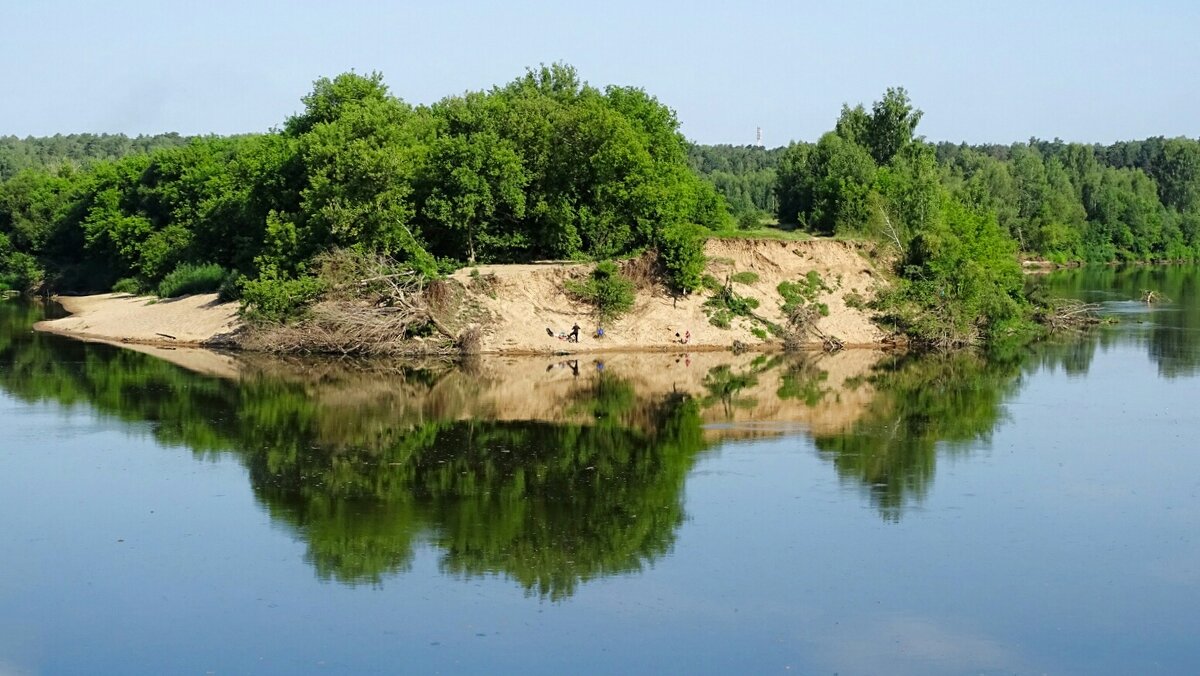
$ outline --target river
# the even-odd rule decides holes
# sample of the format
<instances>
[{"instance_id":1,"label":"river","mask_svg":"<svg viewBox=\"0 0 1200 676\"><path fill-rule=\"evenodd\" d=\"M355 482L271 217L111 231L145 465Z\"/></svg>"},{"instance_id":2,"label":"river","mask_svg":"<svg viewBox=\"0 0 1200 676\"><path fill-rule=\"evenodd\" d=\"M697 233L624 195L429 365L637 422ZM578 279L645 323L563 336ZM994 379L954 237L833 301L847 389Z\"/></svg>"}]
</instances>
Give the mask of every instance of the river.
<instances>
[{"instance_id":1,"label":"river","mask_svg":"<svg viewBox=\"0 0 1200 676\"><path fill-rule=\"evenodd\" d=\"M28 328L48 309L14 300L0 306L0 673L612 673L1067 674L1196 673L1200 667L1200 270L1144 267L1065 270L1038 280L1048 293L1096 302L1117 321L1085 334L991 355L900 356L868 351L803 356L703 353L541 359L489 358L463 367L218 355L189 350L142 352L34 333ZM1152 306L1139 301L1147 288L1168 299Z\"/></svg>"}]
</instances>

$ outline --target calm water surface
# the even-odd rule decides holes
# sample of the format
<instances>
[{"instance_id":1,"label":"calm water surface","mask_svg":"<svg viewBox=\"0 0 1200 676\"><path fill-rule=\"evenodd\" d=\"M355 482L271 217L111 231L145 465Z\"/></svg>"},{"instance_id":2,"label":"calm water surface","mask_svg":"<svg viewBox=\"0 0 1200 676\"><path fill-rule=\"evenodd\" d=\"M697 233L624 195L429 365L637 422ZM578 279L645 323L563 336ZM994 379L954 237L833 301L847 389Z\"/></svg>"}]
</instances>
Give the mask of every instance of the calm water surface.
<instances>
[{"instance_id":1,"label":"calm water surface","mask_svg":"<svg viewBox=\"0 0 1200 676\"><path fill-rule=\"evenodd\" d=\"M614 673L1067 674L1200 673L1200 292L1196 268L1104 269L1058 273L1039 282L1053 293L1098 302L1121 321L1087 336L987 358L965 354L917 359L862 352L807 358L724 354L632 355L579 361L494 359L467 366L281 361L171 351L153 355L31 333L42 308L0 302L0 673ZM1137 301L1147 288L1172 301L1151 308Z\"/></svg>"}]
</instances>

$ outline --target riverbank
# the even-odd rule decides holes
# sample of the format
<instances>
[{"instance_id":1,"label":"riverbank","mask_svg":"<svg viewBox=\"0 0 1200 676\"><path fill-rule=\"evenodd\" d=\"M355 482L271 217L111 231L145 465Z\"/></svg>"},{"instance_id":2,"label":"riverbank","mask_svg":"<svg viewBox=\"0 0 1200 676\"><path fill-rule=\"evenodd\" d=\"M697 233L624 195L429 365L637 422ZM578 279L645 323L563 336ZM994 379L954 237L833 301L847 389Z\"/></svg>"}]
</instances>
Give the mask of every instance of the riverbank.
<instances>
[{"instance_id":1,"label":"riverbank","mask_svg":"<svg viewBox=\"0 0 1200 676\"><path fill-rule=\"evenodd\" d=\"M588 306L565 293L565 281L586 275L592 265L581 263L492 265L460 270L445 281L453 287L453 300L438 319L459 331L479 330L479 352L486 354L550 354L680 350L725 350L737 345L766 351L782 345L767 329L767 323L786 325L779 285L784 282L799 283L813 273L821 284L813 299L827 308L807 342L820 346L820 336L832 336L847 347L876 347L884 344L889 335L873 323L864 305L882 278L869 256L871 245L831 240L783 241L761 240L711 240L706 247L708 275L757 305L752 316L730 315L724 328L710 321L720 310L706 304L712 294L704 291L680 298L649 277L640 280L634 307L620 319L603 327L596 326ZM218 303L215 294L160 300L117 293L57 299L72 316L40 323L34 328L86 339L153 345L184 345L244 347L255 344L238 315L238 303ZM576 323L582 328L579 343L562 339ZM597 338L597 328L604 328L603 338Z\"/></svg>"},{"instance_id":2,"label":"riverbank","mask_svg":"<svg viewBox=\"0 0 1200 676\"><path fill-rule=\"evenodd\" d=\"M71 316L40 322L34 326L36 330L66 335L86 340L165 346L237 346L233 336L243 327L237 302L219 303L216 294L202 294L170 299L159 299L116 293L88 296L63 296L55 298Z\"/></svg>"}]
</instances>

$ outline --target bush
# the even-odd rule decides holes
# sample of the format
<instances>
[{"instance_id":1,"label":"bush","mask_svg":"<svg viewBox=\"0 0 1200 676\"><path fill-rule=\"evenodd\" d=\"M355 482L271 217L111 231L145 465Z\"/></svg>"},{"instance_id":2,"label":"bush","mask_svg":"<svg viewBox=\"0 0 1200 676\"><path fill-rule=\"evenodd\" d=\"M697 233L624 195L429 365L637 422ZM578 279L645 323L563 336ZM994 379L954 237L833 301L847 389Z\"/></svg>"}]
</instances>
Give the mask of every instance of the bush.
<instances>
[{"instance_id":1,"label":"bush","mask_svg":"<svg viewBox=\"0 0 1200 676\"><path fill-rule=\"evenodd\" d=\"M710 317L710 323L719 328L725 329L730 327L733 316L742 316L758 321L753 312L759 307L759 301L752 297L740 296L733 292L731 286L720 287L715 295L709 298L704 305Z\"/></svg>"},{"instance_id":2,"label":"bush","mask_svg":"<svg viewBox=\"0 0 1200 676\"><path fill-rule=\"evenodd\" d=\"M762 217L758 212L752 211L746 211L737 217L737 228L740 230L754 230L762 226Z\"/></svg>"},{"instance_id":3,"label":"bush","mask_svg":"<svg viewBox=\"0 0 1200 676\"><path fill-rule=\"evenodd\" d=\"M615 263L608 261L601 261L585 281L568 280L565 284L567 292L577 298L593 305L598 319L602 324L613 321L633 307L635 296L633 283L621 274Z\"/></svg>"},{"instance_id":4,"label":"bush","mask_svg":"<svg viewBox=\"0 0 1200 676\"><path fill-rule=\"evenodd\" d=\"M733 274L730 278L732 282L746 285L753 284L759 281L760 278L758 274L752 271L744 271Z\"/></svg>"},{"instance_id":5,"label":"bush","mask_svg":"<svg viewBox=\"0 0 1200 676\"><path fill-rule=\"evenodd\" d=\"M172 298L185 295L217 292L229 273L218 264L191 264L185 263L179 265L160 282L157 295L162 298Z\"/></svg>"},{"instance_id":6,"label":"bush","mask_svg":"<svg viewBox=\"0 0 1200 676\"><path fill-rule=\"evenodd\" d=\"M44 280L45 272L35 257L26 253L14 251L6 252L0 248L0 288L22 291L38 288ZM0 244L4 244L6 240L0 242ZM0 237L4 236L0 232Z\"/></svg>"},{"instance_id":7,"label":"bush","mask_svg":"<svg viewBox=\"0 0 1200 676\"><path fill-rule=\"evenodd\" d=\"M316 300L325 290L325 286L320 279L309 276L290 278L282 275L273 269L268 269L258 279L245 281L242 286L243 315L252 321L265 322L283 322L300 317L310 304Z\"/></svg>"},{"instance_id":8,"label":"bush","mask_svg":"<svg viewBox=\"0 0 1200 676\"><path fill-rule=\"evenodd\" d=\"M816 308L822 316L828 316L829 312L827 305L823 303L817 303L817 299L821 293L830 291L829 287L825 284L819 274L814 270L810 270L803 279L798 282L781 282L777 287L777 291L783 299L781 310L785 315L790 315L797 309L810 305Z\"/></svg>"},{"instance_id":9,"label":"bush","mask_svg":"<svg viewBox=\"0 0 1200 676\"><path fill-rule=\"evenodd\" d=\"M218 288L218 301L223 303L235 301L241 299L243 294L243 287L246 281L246 277L237 271L228 275Z\"/></svg>"},{"instance_id":10,"label":"bush","mask_svg":"<svg viewBox=\"0 0 1200 676\"><path fill-rule=\"evenodd\" d=\"M115 293L125 293L133 295L140 295L144 293L146 289L142 282L135 278L121 278L114 283L111 290Z\"/></svg>"},{"instance_id":11,"label":"bush","mask_svg":"<svg viewBox=\"0 0 1200 676\"><path fill-rule=\"evenodd\" d=\"M665 226L659 231L656 243L660 260L669 282L674 289L681 292L690 292L701 288L705 265L704 247L707 239L706 231L702 227L692 224L676 224Z\"/></svg>"}]
</instances>

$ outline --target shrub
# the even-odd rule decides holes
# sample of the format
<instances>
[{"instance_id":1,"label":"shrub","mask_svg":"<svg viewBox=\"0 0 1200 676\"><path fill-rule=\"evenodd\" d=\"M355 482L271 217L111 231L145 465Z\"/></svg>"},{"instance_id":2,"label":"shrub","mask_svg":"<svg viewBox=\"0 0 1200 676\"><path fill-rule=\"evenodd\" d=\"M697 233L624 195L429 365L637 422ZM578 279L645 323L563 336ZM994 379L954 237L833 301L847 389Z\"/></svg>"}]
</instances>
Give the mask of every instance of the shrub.
<instances>
[{"instance_id":1,"label":"shrub","mask_svg":"<svg viewBox=\"0 0 1200 676\"><path fill-rule=\"evenodd\" d=\"M753 284L759 281L760 278L758 274L752 271L744 271L733 274L730 278L732 282L746 285Z\"/></svg>"},{"instance_id":2,"label":"shrub","mask_svg":"<svg viewBox=\"0 0 1200 676\"><path fill-rule=\"evenodd\" d=\"M251 320L261 322L284 322L301 316L310 304L316 300L325 290L325 286L321 280L310 276L291 278L283 275L273 269L268 269L256 280L246 280L242 286L243 315Z\"/></svg>"},{"instance_id":3,"label":"shrub","mask_svg":"<svg viewBox=\"0 0 1200 676\"><path fill-rule=\"evenodd\" d=\"M692 224L676 224L665 226L659 231L656 243L660 260L670 284L677 290L683 292L690 292L701 288L705 264L704 248L707 237L703 227Z\"/></svg>"},{"instance_id":4,"label":"shrub","mask_svg":"<svg viewBox=\"0 0 1200 676\"><path fill-rule=\"evenodd\" d=\"M715 326L722 329L728 329L731 325L732 315L729 310L722 308L715 311L710 317L710 323Z\"/></svg>"},{"instance_id":5,"label":"shrub","mask_svg":"<svg viewBox=\"0 0 1200 676\"><path fill-rule=\"evenodd\" d=\"M995 214L978 210L948 198L942 201L940 217L911 241L900 271L900 278L894 286L880 295L874 304L883 312L886 321L918 343L937 348L959 347L1003 338L1028 332L1032 306L1024 294L1024 279L1016 255L1016 242L998 225Z\"/></svg>"},{"instance_id":6,"label":"shrub","mask_svg":"<svg viewBox=\"0 0 1200 676\"><path fill-rule=\"evenodd\" d=\"M145 287L142 282L135 278L122 278L113 284L112 288L112 292L117 293L125 293L133 295L139 295L145 293Z\"/></svg>"},{"instance_id":7,"label":"shrub","mask_svg":"<svg viewBox=\"0 0 1200 676\"><path fill-rule=\"evenodd\" d=\"M740 316L758 320L754 315L754 311L759 307L759 301L752 297L740 296L734 293L730 285L719 288L715 294L704 303L705 307L710 314L710 323L720 328L730 328L732 316Z\"/></svg>"},{"instance_id":8,"label":"shrub","mask_svg":"<svg viewBox=\"0 0 1200 676\"><path fill-rule=\"evenodd\" d=\"M577 298L593 305L598 319L602 324L613 321L633 307L635 296L633 283L621 274L615 263L608 261L599 262L587 279L583 281L567 280L565 284L567 292Z\"/></svg>"},{"instance_id":9,"label":"shrub","mask_svg":"<svg viewBox=\"0 0 1200 676\"><path fill-rule=\"evenodd\" d=\"M218 301L223 303L242 299L243 287L246 281L246 277L239 272L234 272L226 276L218 289Z\"/></svg>"},{"instance_id":10,"label":"shrub","mask_svg":"<svg viewBox=\"0 0 1200 676\"><path fill-rule=\"evenodd\" d=\"M797 309L807 305L815 306L822 316L827 316L829 312L827 304L815 302L821 293L830 291L829 287L825 285L819 274L814 270L810 270L803 279L797 282L781 282L777 287L777 291L783 299L781 310L785 315L790 315Z\"/></svg>"},{"instance_id":11,"label":"shrub","mask_svg":"<svg viewBox=\"0 0 1200 676\"><path fill-rule=\"evenodd\" d=\"M737 228L741 230L753 230L762 226L762 219L760 214L754 211L747 211L737 217Z\"/></svg>"},{"instance_id":12,"label":"shrub","mask_svg":"<svg viewBox=\"0 0 1200 676\"><path fill-rule=\"evenodd\" d=\"M173 298L178 296L202 293L210 293L218 291L228 275L227 271L218 264L191 264L185 263L179 265L160 282L157 295L162 298Z\"/></svg>"},{"instance_id":13,"label":"shrub","mask_svg":"<svg viewBox=\"0 0 1200 676\"><path fill-rule=\"evenodd\" d=\"M23 252L14 251L6 252L2 246L8 240L0 240L0 284L5 288L21 291L38 288L44 280L45 272L34 256ZM4 233L0 233L1 238Z\"/></svg>"}]
</instances>

